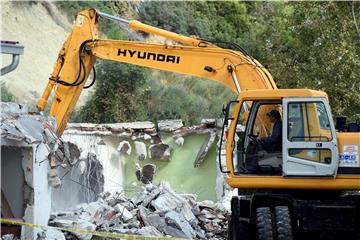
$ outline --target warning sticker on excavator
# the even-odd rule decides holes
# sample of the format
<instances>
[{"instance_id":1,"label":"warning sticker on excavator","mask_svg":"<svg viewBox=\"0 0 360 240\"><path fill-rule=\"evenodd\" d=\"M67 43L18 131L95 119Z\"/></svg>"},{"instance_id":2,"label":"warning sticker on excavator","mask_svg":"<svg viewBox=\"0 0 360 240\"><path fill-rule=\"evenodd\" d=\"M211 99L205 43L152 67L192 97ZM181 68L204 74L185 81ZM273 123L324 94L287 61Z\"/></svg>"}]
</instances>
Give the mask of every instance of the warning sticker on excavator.
<instances>
[{"instance_id":1,"label":"warning sticker on excavator","mask_svg":"<svg viewBox=\"0 0 360 240\"><path fill-rule=\"evenodd\" d=\"M343 152L339 154L340 163L340 167L359 167L359 157L358 153L359 153L358 149L358 145L343 145Z\"/></svg>"}]
</instances>

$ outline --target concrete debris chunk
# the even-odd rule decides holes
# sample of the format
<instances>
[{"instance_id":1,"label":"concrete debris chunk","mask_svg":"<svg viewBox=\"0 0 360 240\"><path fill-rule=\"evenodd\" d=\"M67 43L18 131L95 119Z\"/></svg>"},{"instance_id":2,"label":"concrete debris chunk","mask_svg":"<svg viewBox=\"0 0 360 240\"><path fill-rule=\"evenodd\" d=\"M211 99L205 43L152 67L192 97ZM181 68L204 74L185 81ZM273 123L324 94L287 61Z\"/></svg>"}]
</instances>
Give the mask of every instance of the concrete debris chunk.
<instances>
[{"instance_id":1,"label":"concrete debris chunk","mask_svg":"<svg viewBox=\"0 0 360 240\"><path fill-rule=\"evenodd\" d=\"M26 114L28 113L28 110L27 105L23 104L21 104L13 102L0 102L1 114L9 114L13 115Z\"/></svg>"},{"instance_id":2,"label":"concrete debris chunk","mask_svg":"<svg viewBox=\"0 0 360 240\"><path fill-rule=\"evenodd\" d=\"M113 232L117 233L159 237L173 237L197 239L226 239L227 235L227 220L230 216L230 213L219 205L210 201L196 202L196 195L192 194L178 194L170 188L169 184L165 182L159 183L161 184L144 187L143 190L134 195L131 199L117 193L116 194L102 193L98 201L87 204L81 204L71 212L52 213L49 223L50 226L55 226L71 228L75 228ZM80 239L89 239L90 235L84 234L74 234Z\"/></svg>"},{"instance_id":3,"label":"concrete debris chunk","mask_svg":"<svg viewBox=\"0 0 360 240\"><path fill-rule=\"evenodd\" d=\"M56 169L50 169L48 172L48 182L51 187L57 188L61 186L61 181L59 177L58 176Z\"/></svg>"},{"instance_id":4,"label":"concrete debris chunk","mask_svg":"<svg viewBox=\"0 0 360 240\"><path fill-rule=\"evenodd\" d=\"M162 194L161 195L151 202L151 204L156 210L161 212L174 210L176 208L180 208L185 204L185 200L180 196L171 192L166 192Z\"/></svg>"},{"instance_id":5,"label":"concrete debris chunk","mask_svg":"<svg viewBox=\"0 0 360 240\"><path fill-rule=\"evenodd\" d=\"M3 240L13 240L14 239L14 235L12 234L4 234L6 235L2 235L1 238Z\"/></svg>"},{"instance_id":6,"label":"concrete debris chunk","mask_svg":"<svg viewBox=\"0 0 360 240\"><path fill-rule=\"evenodd\" d=\"M148 192L146 191L141 191L143 192L139 192L134 195L130 200L134 205L138 205L142 203L144 200L145 199L147 198Z\"/></svg>"},{"instance_id":7,"label":"concrete debris chunk","mask_svg":"<svg viewBox=\"0 0 360 240\"><path fill-rule=\"evenodd\" d=\"M152 200L156 198L161 192L161 189L159 188L155 188L155 190L154 188L148 196L147 194L147 197L143 200L142 205L144 206L148 206Z\"/></svg>"},{"instance_id":8,"label":"concrete debris chunk","mask_svg":"<svg viewBox=\"0 0 360 240\"><path fill-rule=\"evenodd\" d=\"M158 130L166 132L171 132L181 128L182 126L183 128L183 123L181 119L176 119L178 120L161 120L157 121L157 124Z\"/></svg>"},{"instance_id":9,"label":"concrete debris chunk","mask_svg":"<svg viewBox=\"0 0 360 240\"><path fill-rule=\"evenodd\" d=\"M2 122L1 125L1 138L4 139L12 140L17 141L22 141L25 137L12 123Z\"/></svg>"},{"instance_id":10,"label":"concrete debris chunk","mask_svg":"<svg viewBox=\"0 0 360 240\"><path fill-rule=\"evenodd\" d=\"M120 204L118 204L113 208L120 214L119 217L125 222L126 222L133 218L134 217L125 207Z\"/></svg>"},{"instance_id":11,"label":"concrete debris chunk","mask_svg":"<svg viewBox=\"0 0 360 240\"><path fill-rule=\"evenodd\" d=\"M159 215L155 213L152 213L147 216L147 221L148 225L150 225L156 227L159 231L164 232L166 232L165 231L167 224L164 217L162 217Z\"/></svg>"},{"instance_id":12,"label":"concrete debris chunk","mask_svg":"<svg viewBox=\"0 0 360 240\"><path fill-rule=\"evenodd\" d=\"M175 143L179 146L183 146L184 142L185 141L183 137L179 136L178 136L176 137L175 138Z\"/></svg>"},{"instance_id":13,"label":"concrete debris chunk","mask_svg":"<svg viewBox=\"0 0 360 240\"><path fill-rule=\"evenodd\" d=\"M148 134L144 134L143 136L144 140L150 140L153 138Z\"/></svg>"},{"instance_id":14,"label":"concrete debris chunk","mask_svg":"<svg viewBox=\"0 0 360 240\"><path fill-rule=\"evenodd\" d=\"M187 238L193 238L195 235L194 229L191 226L186 220L183 215L180 214L174 211L169 211L165 216L166 221L169 225L174 227L180 230L184 233Z\"/></svg>"},{"instance_id":15,"label":"concrete debris chunk","mask_svg":"<svg viewBox=\"0 0 360 240\"><path fill-rule=\"evenodd\" d=\"M139 164L136 164L136 170L135 174L138 180L146 184L152 183L152 181L156 171L156 165L152 164L147 164L145 165L141 168Z\"/></svg>"},{"instance_id":16,"label":"concrete debris chunk","mask_svg":"<svg viewBox=\"0 0 360 240\"><path fill-rule=\"evenodd\" d=\"M44 130L40 120L32 116L27 116L25 115L20 118L14 123L15 127L23 133L27 142L30 143L37 142L41 142L43 139L43 134Z\"/></svg>"},{"instance_id":17,"label":"concrete debris chunk","mask_svg":"<svg viewBox=\"0 0 360 240\"><path fill-rule=\"evenodd\" d=\"M49 239L56 240L64 240L66 239L64 233L61 232L61 231L53 229L47 229L40 233L38 233L38 237L37 240L45 240Z\"/></svg>"},{"instance_id":18,"label":"concrete debris chunk","mask_svg":"<svg viewBox=\"0 0 360 240\"><path fill-rule=\"evenodd\" d=\"M198 153L194 162L194 167L199 167L203 162L206 156L206 155L210 149L214 142L217 136L216 131L213 131L209 132L207 137L205 141L201 147Z\"/></svg>"},{"instance_id":19,"label":"concrete debris chunk","mask_svg":"<svg viewBox=\"0 0 360 240\"><path fill-rule=\"evenodd\" d=\"M152 226L146 226L148 227L143 227L137 231L138 236L139 235L146 236L163 236L163 234L154 227Z\"/></svg>"},{"instance_id":20,"label":"concrete debris chunk","mask_svg":"<svg viewBox=\"0 0 360 240\"><path fill-rule=\"evenodd\" d=\"M96 227L97 226L91 223L86 221L79 221L74 224L73 228L87 230L91 231L95 231ZM92 238L92 234L85 234L74 232L74 236L75 234L79 240L91 240Z\"/></svg>"},{"instance_id":21,"label":"concrete debris chunk","mask_svg":"<svg viewBox=\"0 0 360 240\"><path fill-rule=\"evenodd\" d=\"M80 157L80 153L81 155L79 148L74 144L70 142L64 142L64 149L65 155L71 166L75 165L78 161Z\"/></svg>"},{"instance_id":22,"label":"concrete debris chunk","mask_svg":"<svg viewBox=\"0 0 360 240\"><path fill-rule=\"evenodd\" d=\"M149 150L149 156L151 159L164 161L168 161L170 160L171 152L170 146L166 144L160 143L161 144L156 144L150 145Z\"/></svg>"}]
</instances>

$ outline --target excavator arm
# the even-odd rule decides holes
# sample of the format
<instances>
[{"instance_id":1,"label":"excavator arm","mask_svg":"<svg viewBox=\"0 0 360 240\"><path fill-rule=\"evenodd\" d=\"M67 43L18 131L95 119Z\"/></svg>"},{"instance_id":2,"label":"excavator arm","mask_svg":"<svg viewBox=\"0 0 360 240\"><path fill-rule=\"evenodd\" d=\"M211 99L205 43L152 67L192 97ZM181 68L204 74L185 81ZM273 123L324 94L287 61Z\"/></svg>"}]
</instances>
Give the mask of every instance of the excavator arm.
<instances>
[{"instance_id":1,"label":"excavator arm","mask_svg":"<svg viewBox=\"0 0 360 240\"><path fill-rule=\"evenodd\" d=\"M83 89L97 58L125 63L209 79L223 84L237 93L244 90L257 89L277 89L276 85L269 72L258 62L244 52L221 48L213 44L192 37L188 37L143 24L137 21L129 21L106 14L97 12L94 8L82 11L78 14L72 31L61 50L47 86L37 106L40 111L44 110L52 91L55 92L50 111L50 115L55 117L57 122L57 133L60 137L63 132L78 99ZM130 41L99 39L97 32L99 19L101 16L122 22L135 29L158 35L185 45L170 45Z\"/></svg>"}]
</instances>

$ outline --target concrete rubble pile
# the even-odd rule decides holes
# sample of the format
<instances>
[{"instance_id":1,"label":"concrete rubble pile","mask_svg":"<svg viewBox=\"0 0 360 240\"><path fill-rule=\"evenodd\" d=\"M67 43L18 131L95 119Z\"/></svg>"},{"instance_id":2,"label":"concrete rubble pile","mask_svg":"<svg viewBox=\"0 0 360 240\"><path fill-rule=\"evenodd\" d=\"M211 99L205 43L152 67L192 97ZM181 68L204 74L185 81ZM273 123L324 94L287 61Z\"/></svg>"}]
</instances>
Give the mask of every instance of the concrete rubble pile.
<instances>
[{"instance_id":1,"label":"concrete rubble pile","mask_svg":"<svg viewBox=\"0 0 360 240\"><path fill-rule=\"evenodd\" d=\"M72 211L53 213L50 218L49 225L64 228L96 230L122 234L164 237L173 237L197 239L226 239L227 231L227 220L231 214L221 205L210 201L196 202L196 195L192 194L179 194L173 191L167 182L162 182L156 186L148 183L142 190L129 199L121 193L112 194L108 193L102 193L98 201L87 204L83 204L79 205ZM72 239L72 236L82 240L91 240L93 235L81 233L65 233L67 239Z\"/></svg>"},{"instance_id":2,"label":"concrete rubble pile","mask_svg":"<svg viewBox=\"0 0 360 240\"><path fill-rule=\"evenodd\" d=\"M76 164L80 156L80 152L76 145L70 142L63 141L57 137L54 129L55 121L53 118L34 114L29 114L26 105L24 105L13 103L5 103L1 102L1 119L0 128L2 143L2 145L17 146L24 146L34 144L34 145L42 143L44 145L47 152L47 158L49 161L50 169L48 173L48 178L49 184L53 187L58 187L62 184L55 169L59 166L65 167L69 165L72 166Z\"/></svg>"}]
</instances>

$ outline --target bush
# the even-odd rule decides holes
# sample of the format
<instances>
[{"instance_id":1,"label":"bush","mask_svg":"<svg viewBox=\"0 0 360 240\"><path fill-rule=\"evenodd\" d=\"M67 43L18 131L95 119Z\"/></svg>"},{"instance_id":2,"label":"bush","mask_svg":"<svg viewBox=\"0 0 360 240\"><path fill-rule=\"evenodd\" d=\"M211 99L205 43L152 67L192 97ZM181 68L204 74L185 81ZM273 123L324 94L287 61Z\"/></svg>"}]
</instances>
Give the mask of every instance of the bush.
<instances>
[{"instance_id":1,"label":"bush","mask_svg":"<svg viewBox=\"0 0 360 240\"><path fill-rule=\"evenodd\" d=\"M4 102L16 102L17 100L15 96L9 91L5 84L5 83L2 82L0 88L1 86L1 101Z\"/></svg>"}]
</instances>

